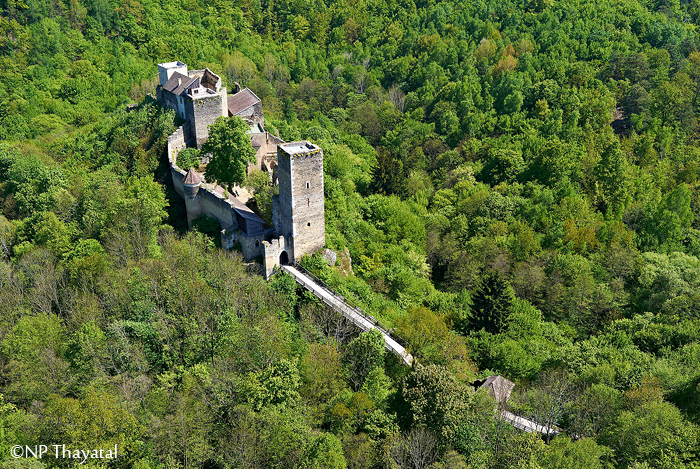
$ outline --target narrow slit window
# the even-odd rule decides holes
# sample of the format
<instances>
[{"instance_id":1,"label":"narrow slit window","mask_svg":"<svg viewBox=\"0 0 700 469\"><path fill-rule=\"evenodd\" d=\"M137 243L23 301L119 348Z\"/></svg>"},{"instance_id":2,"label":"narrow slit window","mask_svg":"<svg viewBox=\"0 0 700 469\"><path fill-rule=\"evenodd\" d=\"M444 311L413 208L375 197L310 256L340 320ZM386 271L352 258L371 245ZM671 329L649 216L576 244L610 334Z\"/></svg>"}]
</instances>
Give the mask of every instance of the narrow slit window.
<instances>
[{"instance_id":1,"label":"narrow slit window","mask_svg":"<svg viewBox=\"0 0 700 469\"><path fill-rule=\"evenodd\" d=\"M310 187L310 182L306 182L306 188L309 189Z\"/></svg>"},{"instance_id":2,"label":"narrow slit window","mask_svg":"<svg viewBox=\"0 0 700 469\"><path fill-rule=\"evenodd\" d=\"M307 198L307 206L310 206L310 199Z\"/></svg>"}]
</instances>

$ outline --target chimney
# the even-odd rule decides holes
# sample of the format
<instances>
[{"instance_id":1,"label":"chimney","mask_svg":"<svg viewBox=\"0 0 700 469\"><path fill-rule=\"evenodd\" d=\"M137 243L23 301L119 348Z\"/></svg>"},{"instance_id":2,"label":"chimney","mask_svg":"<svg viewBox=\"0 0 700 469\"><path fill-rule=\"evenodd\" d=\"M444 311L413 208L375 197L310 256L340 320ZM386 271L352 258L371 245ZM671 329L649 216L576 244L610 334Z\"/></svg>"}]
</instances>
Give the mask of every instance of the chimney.
<instances>
[{"instance_id":1,"label":"chimney","mask_svg":"<svg viewBox=\"0 0 700 469\"><path fill-rule=\"evenodd\" d=\"M182 86L181 85L181 81L182 82L181 78L178 78L178 87Z\"/></svg>"}]
</instances>

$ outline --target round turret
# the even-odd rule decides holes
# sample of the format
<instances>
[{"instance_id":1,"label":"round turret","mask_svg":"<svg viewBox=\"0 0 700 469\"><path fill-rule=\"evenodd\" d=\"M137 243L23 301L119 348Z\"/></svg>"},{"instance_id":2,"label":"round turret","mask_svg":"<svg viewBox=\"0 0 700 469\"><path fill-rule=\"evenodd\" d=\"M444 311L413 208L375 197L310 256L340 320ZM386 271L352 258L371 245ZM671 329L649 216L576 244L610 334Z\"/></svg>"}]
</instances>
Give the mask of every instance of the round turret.
<instances>
[{"instance_id":1,"label":"round turret","mask_svg":"<svg viewBox=\"0 0 700 469\"><path fill-rule=\"evenodd\" d=\"M193 170L195 169L190 168L183 182L185 197L189 199L195 199L197 196L202 181L198 174Z\"/></svg>"}]
</instances>

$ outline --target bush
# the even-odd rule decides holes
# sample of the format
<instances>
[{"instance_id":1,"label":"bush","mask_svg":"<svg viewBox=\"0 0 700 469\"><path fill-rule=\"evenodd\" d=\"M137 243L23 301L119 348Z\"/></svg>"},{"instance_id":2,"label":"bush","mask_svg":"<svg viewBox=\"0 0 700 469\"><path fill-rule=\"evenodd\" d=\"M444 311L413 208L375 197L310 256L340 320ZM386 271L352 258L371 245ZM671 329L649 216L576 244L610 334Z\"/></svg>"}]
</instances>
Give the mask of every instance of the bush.
<instances>
[{"instance_id":1,"label":"bush","mask_svg":"<svg viewBox=\"0 0 700 469\"><path fill-rule=\"evenodd\" d=\"M200 151L194 148L186 148L181 151L177 154L176 162L177 166L184 170L184 171L188 171L190 168L199 169L200 165Z\"/></svg>"}]
</instances>

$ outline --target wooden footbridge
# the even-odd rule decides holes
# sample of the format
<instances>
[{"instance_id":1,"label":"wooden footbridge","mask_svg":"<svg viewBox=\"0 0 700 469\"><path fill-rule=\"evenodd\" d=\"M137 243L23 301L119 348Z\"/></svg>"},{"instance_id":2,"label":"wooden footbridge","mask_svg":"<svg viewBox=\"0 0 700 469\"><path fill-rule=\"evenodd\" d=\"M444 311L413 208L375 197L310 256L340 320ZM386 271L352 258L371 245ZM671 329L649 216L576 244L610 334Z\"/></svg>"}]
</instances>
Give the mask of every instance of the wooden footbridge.
<instances>
[{"instance_id":1,"label":"wooden footbridge","mask_svg":"<svg viewBox=\"0 0 700 469\"><path fill-rule=\"evenodd\" d=\"M297 264L296 266L282 265L281 269L291 275L295 281L318 298L328 306L349 320L363 331L378 329L383 335L386 349L396 354L404 364L411 366L414 360L412 355L407 352L401 339L390 330L374 318L355 306L351 305L349 301L326 286L324 282L317 278Z\"/></svg>"},{"instance_id":2,"label":"wooden footbridge","mask_svg":"<svg viewBox=\"0 0 700 469\"><path fill-rule=\"evenodd\" d=\"M318 298L329 307L349 320L363 331L368 331L375 328L381 332L385 342L386 349L397 355L405 365L411 366L414 362L414 357L406 351L403 340L374 318L352 304L342 296L328 287L325 283L306 270L298 264L294 265L282 265L281 270L288 273L299 284ZM553 436L558 433L558 429L541 425L533 421L506 411L501 411L501 418L519 430L527 432L536 432L541 434Z\"/></svg>"},{"instance_id":3,"label":"wooden footbridge","mask_svg":"<svg viewBox=\"0 0 700 469\"><path fill-rule=\"evenodd\" d=\"M519 416L507 411L501 411L501 417L507 422L517 429L529 433L535 432L547 436L552 437L559 434L559 428L541 425L532 420Z\"/></svg>"}]
</instances>

